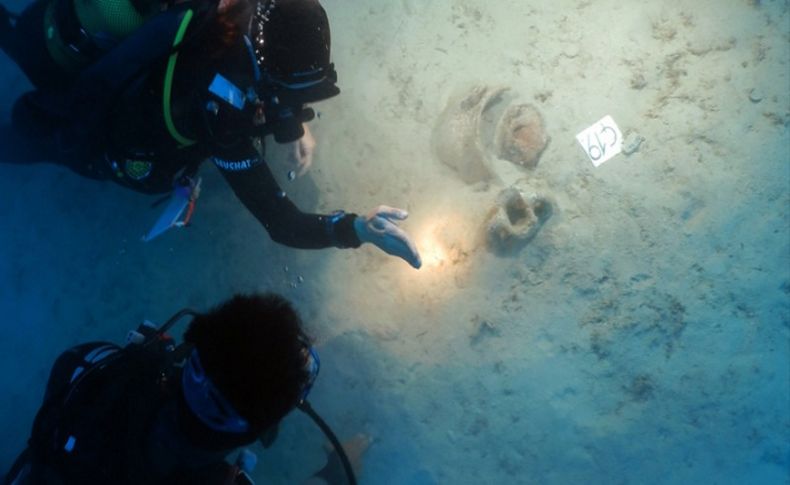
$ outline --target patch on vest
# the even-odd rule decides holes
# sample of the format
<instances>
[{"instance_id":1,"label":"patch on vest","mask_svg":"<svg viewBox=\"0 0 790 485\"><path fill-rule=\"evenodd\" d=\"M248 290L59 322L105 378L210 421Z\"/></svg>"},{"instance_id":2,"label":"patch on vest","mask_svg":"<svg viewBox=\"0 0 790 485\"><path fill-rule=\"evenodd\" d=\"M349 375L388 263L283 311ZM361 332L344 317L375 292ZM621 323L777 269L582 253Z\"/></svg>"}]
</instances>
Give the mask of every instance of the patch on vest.
<instances>
[{"instance_id":1,"label":"patch on vest","mask_svg":"<svg viewBox=\"0 0 790 485\"><path fill-rule=\"evenodd\" d=\"M259 164L260 160L257 158L252 158L241 160L226 160L216 157L212 157L215 164L220 168L227 171L240 171L247 170Z\"/></svg>"},{"instance_id":2,"label":"patch on vest","mask_svg":"<svg viewBox=\"0 0 790 485\"><path fill-rule=\"evenodd\" d=\"M124 171L128 177L138 181L148 177L151 173L153 166L153 162L142 160L129 160L127 159L124 164Z\"/></svg>"}]
</instances>

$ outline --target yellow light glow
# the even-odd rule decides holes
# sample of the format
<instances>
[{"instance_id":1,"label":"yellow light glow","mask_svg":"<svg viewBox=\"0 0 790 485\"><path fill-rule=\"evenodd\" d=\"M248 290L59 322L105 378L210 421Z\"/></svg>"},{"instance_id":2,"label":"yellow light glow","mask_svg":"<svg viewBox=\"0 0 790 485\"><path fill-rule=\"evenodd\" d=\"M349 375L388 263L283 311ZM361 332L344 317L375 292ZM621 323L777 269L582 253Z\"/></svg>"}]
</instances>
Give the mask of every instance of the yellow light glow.
<instances>
[{"instance_id":1,"label":"yellow light glow","mask_svg":"<svg viewBox=\"0 0 790 485\"><path fill-rule=\"evenodd\" d=\"M426 221L417 228L415 241L423 262L420 273L442 274L452 270L457 270L464 266L469 252L473 245L471 237L473 232L462 218L455 214L445 214Z\"/></svg>"},{"instance_id":2,"label":"yellow light glow","mask_svg":"<svg viewBox=\"0 0 790 485\"><path fill-rule=\"evenodd\" d=\"M419 302L422 308L437 310L443 302L451 299L458 289L466 287L471 274L470 270L475 246L475 228L465 215L451 209L443 212L440 208L435 214L418 221L414 221L413 230L414 241L422 259L422 267L416 271L407 265L401 264L397 273L399 282L398 289L404 301Z\"/></svg>"},{"instance_id":3,"label":"yellow light glow","mask_svg":"<svg viewBox=\"0 0 790 485\"><path fill-rule=\"evenodd\" d=\"M434 231L435 227L428 227L418 239L418 247L421 254L424 269L432 269L440 267L447 261L447 250L438 239Z\"/></svg>"}]
</instances>

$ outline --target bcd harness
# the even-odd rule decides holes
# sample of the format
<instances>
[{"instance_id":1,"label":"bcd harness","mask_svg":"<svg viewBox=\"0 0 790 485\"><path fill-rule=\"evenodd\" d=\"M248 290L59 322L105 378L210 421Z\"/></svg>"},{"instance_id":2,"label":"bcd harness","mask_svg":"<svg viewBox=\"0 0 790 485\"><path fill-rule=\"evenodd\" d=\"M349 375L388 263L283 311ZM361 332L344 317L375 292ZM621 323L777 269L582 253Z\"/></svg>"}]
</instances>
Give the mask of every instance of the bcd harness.
<instances>
[{"instance_id":1,"label":"bcd harness","mask_svg":"<svg viewBox=\"0 0 790 485\"><path fill-rule=\"evenodd\" d=\"M174 315L158 329L146 322L127 335L127 345L122 348L113 344L99 345L83 359L84 365L78 366L67 384L49 395L36 416L30 443L34 458L43 459L45 463L67 473L74 467L73 460L79 465L83 439L95 444L95 434L107 439L104 428L93 434L84 432L86 423L95 429L98 423L101 427L102 412L108 420L116 420L120 417L112 414L112 409L106 409L98 398L109 395L101 387L110 387L109 393L126 396L131 402L126 407L140 411L127 425L131 433L145 433L143 425L152 408L157 409L168 383L184 362L193 348L186 343L176 346L173 339L165 333L184 316L196 316L197 312L186 308ZM316 423L332 444L341 459L349 484L356 485L356 478L344 449L334 433L306 399L297 406ZM126 443L129 463L143 464L141 458L133 453L135 443ZM270 436L265 433L259 438L266 448ZM87 459L89 466L96 466L90 455ZM86 412L86 407L99 412ZM129 386L136 386L131 393Z\"/></svg>"}]
</instances>

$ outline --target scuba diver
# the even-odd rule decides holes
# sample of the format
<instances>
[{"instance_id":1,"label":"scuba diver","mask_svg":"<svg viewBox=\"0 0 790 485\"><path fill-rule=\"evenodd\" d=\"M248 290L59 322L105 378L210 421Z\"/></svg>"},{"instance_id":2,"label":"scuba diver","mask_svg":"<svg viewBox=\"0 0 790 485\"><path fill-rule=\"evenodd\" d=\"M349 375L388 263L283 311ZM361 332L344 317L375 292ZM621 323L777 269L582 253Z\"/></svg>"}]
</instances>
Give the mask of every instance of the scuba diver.
<instances>
[{"instance_id":1,"label":"scuba diver","mask_svg":"<svg viewBox=\"0 0 790 485\"><path fill-rule=\"evenodd\" d=\"M0 126L0 161L7 163L54 162L92 179L111 180L131 189L149 194L173 193L174 209L169 208L145 239L150 240L168 228L188 222L201 184L197 172L204 159L213 161L242 203L261 223L275 242L298 248L356 248L366 241L418 268L422 260L411 238L397 225L408 216L407 211L382 205L362 216L352 213L311 214L301 212L280 188L263 158L265 137L271 134L277 143L293 143L301 172L310 164L316 143L305 126L316 115L308 105L338 95L337 74L330 60L330 31L326 13L317 0L104 0L89 2L77 0L37 0L18 16L0 5L0 47L21 69L36 88L15 101L9 126Z\"/></svg>"},{"instance_id":2,"label":"scuba diver","mask_svg":"<svg viewBox=\"0 0 790 485\"><path fill-rule=\"evenodd\" d=\"M255 455L244 449L233 463L225 460L235 449L260 441L267 448L277 436L278 423L297 406L319 424L335 446L343 465L331 456L328 465L307 480L311 483L356 483L349 461L334 435L306 400L320 368L318 354L303 331L300 318L287 300L275 294L236 296L203 315L184 309L158 329L147 322L128 334L126 347L104 342L85 343L69 349L58 357L48 379L43 404L36 415L28 445L3 480L3 485L48 484L76 485L109 484L181 484L222 485L253 483L248 473L256 462ZM165 332L185 315L193 317L179 345Z\"/></svg>"}]
</instances>

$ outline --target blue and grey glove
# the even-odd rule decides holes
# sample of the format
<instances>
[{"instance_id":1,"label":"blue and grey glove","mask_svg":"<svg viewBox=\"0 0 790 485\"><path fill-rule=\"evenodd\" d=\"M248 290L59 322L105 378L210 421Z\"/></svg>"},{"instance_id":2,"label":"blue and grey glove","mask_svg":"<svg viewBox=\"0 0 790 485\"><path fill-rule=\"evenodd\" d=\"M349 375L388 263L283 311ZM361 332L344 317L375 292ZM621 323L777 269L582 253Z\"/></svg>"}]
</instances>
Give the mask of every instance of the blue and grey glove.
<instances>
[{"instance_id":1,"label":"blue and grey glove","mask_svg":"<svg viewBox=\"0 0 790 485\"><path fill-rule=\"evenodd\" d=\"M382 205L374 209L364 216L358 216L354 221L354 228L359 239L363 243L368 242L373 244L388 254L402 258L416 269L420 269L422 262L418 250L407 233L398 226L396 222L405 220L408 216L408 212L404 210Z\"/></svg>"}]
</instances>

